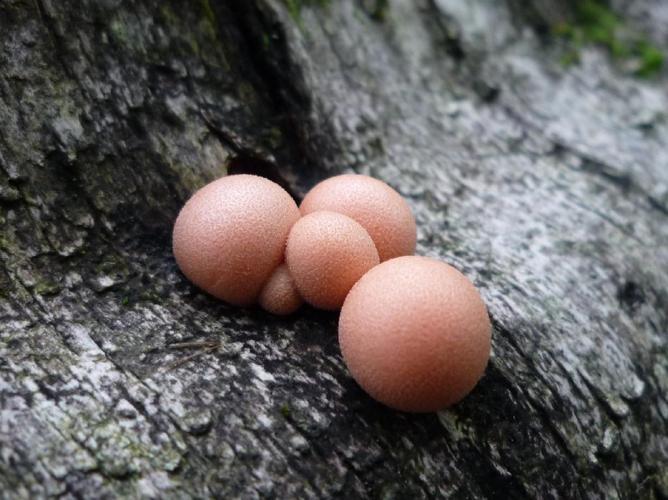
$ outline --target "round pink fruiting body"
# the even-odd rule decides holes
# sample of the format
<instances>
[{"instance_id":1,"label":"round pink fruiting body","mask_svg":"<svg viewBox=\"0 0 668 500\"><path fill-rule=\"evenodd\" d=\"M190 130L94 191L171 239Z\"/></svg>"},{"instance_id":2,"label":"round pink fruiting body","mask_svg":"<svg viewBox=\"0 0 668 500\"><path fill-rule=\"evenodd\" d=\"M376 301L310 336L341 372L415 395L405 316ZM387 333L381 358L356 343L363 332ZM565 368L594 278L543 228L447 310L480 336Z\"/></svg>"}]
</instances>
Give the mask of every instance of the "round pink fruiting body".
<instances>
[{"instance_id":1,"label":"round pink fruiting body","mask_svg":"<svg viewBox=\"0 0 668 500\"><path fill-rule=\"evenodd\" d=\"M299 219L300 214L295 202L286 191L273 182L261 177L243 174L224 177L208 184L195 193L181 210L175 223L173 233L173 250L178 266L189 280L212 295L234 305L246 306L255 302L263 286L282 260L287 237L292 226Z\"/></svg>"},{"instance_id":2,"label":"round pink fruiting body","mask_svg":"<svg viewBox=\"0 0 668 500\"><path fill-rule=\"evenodd\" d=\"M416 226L415 219L407 202L393 189L382 181L363 175L347 174L330 178L321 182L308 192L300 206L300 211L304 215L320 210L334 211L348 216L360 223L370 235L376 246L381 262L395 257L414 254L416 244Z\"/></svg>"},{"instance_id":3,"label":"round pink fruiting body","mask_svg":"<svg viewBox=\"0 0 668 500\"><path fill-rule=\"evenodd\" d=\"M485 304L473 284L455 268L434 259L410 256L393 259L379 265L362 277L349 293L342 308L339 323L339 340L344 360L352 375L362 388L375 399L395 409L411 412L426 412L437 411L456 403L471 391L483 374L490 354L491 326Z\"/></svg>"},{"instance_id":4,"label":"round pink fruiting body","mask_svg":"<svg viewBox=\"0 0 668 500\"><path fill-rule=\"evenodd\" d=\"M303 301L297 290L293 280L286 265L282 263L273 273L261 291L258 301L262 308L271 313L278 315L288 315L293 313L302 305Z\"/></svg>"},{"instance_id":5,"label":"round pink fruiting body","mask_svg":"<svg viewBox=\"0 0 668 500\"><path fill-rule=\"evenodd\" d=\"M285 257L291 275L301 296L305 301L318 308L332 310L339 309L352 286L370 269L379 263L378 253L372 239L362 226L350 218L339 213L324 211L317 211L302 217L293 227L288 238Z\"/></svg>"}]
</instances>

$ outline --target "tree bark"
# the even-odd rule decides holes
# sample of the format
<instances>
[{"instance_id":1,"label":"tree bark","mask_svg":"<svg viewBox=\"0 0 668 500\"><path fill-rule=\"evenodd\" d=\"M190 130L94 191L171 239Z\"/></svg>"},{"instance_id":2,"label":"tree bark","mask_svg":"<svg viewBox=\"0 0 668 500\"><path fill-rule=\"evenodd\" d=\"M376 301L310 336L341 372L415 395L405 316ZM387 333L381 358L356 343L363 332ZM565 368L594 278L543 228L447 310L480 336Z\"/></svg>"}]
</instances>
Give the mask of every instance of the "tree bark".
<instances>
[{"instance_id":1,"label":"tree bark","mask_svg":"<svg viewBox=\"0 0 668 500\"><path fill-rule=\"evenodd\" d=\"M600 48L583 48L579 65L562 67L557 44L539 27L568 15L566 2L534 0L524 17L514 1L402 0L371 2L113 0L3 0L0 13L0 497L309 498L668 498L668 98L665 73L649 81L632 78ZM346 170L369 174L387 181L409 200L419 223L418 253L444 259L459 268L480 287L493 321L493 356L482 382L462 403L437 415L407 415L377 405L358 388L342 364L336 338L337 316L305 308L288 320L224 305L192 287L178 271L171 254L171 227L179 208L196 188L227 172L258 172L278 180L298 198L318 180ZM666 5L657 0L612 3L661 47L668 50Z\"/></svg>"}]
</instances>

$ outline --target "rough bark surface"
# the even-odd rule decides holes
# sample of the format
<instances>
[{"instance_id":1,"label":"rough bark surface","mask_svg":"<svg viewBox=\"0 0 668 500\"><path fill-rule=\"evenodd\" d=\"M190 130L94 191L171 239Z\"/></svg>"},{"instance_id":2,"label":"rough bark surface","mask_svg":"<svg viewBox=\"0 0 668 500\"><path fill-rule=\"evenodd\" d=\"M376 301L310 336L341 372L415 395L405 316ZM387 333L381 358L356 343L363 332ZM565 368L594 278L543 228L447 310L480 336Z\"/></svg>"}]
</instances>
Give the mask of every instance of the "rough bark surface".
<instances>
[{"instance_id":1,"label":"rough bark surface","mask_svg":"<svg viewBox=\"0 0 668 500\"><path fill-rule=\"evenodd\" d=\"M0 498L73 497L416 498L665 498L668 494L668 98L665 74L647 82L630 77L599 48L584 49L580 64L565 68L558 63L558 46L540 27L569 12L561 1L420 0L301 2L254 1L100 0L3 0L0 4ZM409 200L419 223L418 252L451 261L480 287L494 321L493 357L483 380L466 401L438 415L404 415L375 404L355 385L343 366L336 340L336 316L305 309L289 320L225 306L195 289L179 273L171 255L169 232L179 207L197 187L229 171L259 171L279 179L299 197L319 179L346 170L374 175L390 183ZM668 8L662 0L612 2L635 26L668 51Z\"/></svg>"}]
</instances>

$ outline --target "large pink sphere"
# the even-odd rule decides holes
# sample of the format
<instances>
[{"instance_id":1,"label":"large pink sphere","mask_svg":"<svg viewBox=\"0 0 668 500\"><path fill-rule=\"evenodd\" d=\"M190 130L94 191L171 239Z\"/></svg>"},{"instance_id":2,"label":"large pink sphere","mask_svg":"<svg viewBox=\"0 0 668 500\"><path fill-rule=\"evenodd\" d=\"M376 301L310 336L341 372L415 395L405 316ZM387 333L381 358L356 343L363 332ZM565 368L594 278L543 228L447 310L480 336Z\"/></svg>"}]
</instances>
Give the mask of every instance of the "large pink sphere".
<instances>
[{"instance_id":1,"label":"large pink sphere","mask_svg":"<svg viewBox=\"0 0 668 500\"><path fill-rule=\"evenodd\" d=\"M326 210L344 214L360 223L370 235L376 246L381 262L395 257L414 254L416 244L416 225L414 217L408 204L396 191L382 181L363 175L346 174L334 177L322 181L309 191L300 206L300 211L304 215L320 210Z\"/></svg>"},{"instance_id":2,"label":"large pink sphere","mask_svg":"<svg viewBox=\"0 0 668 500\"><path fill-rule=\"evenodd\" d=\"M282 260L287 237L293 225L300 217L300 213L294 201L286 191L273 182L261 177L250 175L232 175L214 181L197 191L183 207L175 223L173 234L173 251L178 265L187 278L201 288L216 297L235 305L246 306L255 302L263 286Z\"/></svg>"},{"instance_id":3,"label":"large pink sphere","mask_svg":"<svg viewBox=\"0 0 668 500\"><path fill-rule=\"evenodd\" d=\"M339 309L352 286L370 269L379 263L378 253L371 238L362 226L347 216L335 212L317 211L303 217L293 226L288 239L285 256L287 265L299 292L305 301L316 307L331 310Z\"/></svg>"},{"instance_id":4,"label":"large pink sphere","mask_svg":"<svg viewBox=\"0 0 668 500\"><path fill-rule=\"evenodd\" d=\"M393 408L410 412L426 412L437 411L456 403L471 391L483 374L490 355L491 326L487 311L479 293L470 281L453 267L433 259L412 256L393 259L378 265L362 277L349 293L342 308L339 323L339 340L344 360L354 378L367 393L377 400Z\"/></svg>"}]
</instances>

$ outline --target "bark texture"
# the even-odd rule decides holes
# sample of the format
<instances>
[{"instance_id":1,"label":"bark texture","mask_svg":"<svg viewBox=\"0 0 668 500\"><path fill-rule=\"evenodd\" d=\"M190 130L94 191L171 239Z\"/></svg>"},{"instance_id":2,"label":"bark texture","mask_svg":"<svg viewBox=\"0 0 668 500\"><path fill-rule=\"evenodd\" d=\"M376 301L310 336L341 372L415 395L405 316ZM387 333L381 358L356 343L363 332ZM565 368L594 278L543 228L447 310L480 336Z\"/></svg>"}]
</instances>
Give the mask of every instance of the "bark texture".
<instances>
[{"instance_id":1,"label":"bark texture","mask_svg":"<svg viewBox=\"0 0 668 500\"><path fill-rule=\"evenodd\" d=\"M419 0L300 2L225 0L3 0L0 4L0 498L64 497L421 498L662 498L668 497L668 102L665 73L650 81L634 79L600 48L583 49L579 65L562 67L557 43L543 28L570 15L562 1ZM171 227L179 207L196 188L229 171L257 171L279 180L298 197L318 180L349 169L386 180L409 200L419 222L419 253L446 259L468 275L481 289L493 319L493 357L483 380L466 401L438 415L413 416L390 411L368 399L347 374L336 343L336 316L305 309L291 319L228 307L199 292L180 275L170 254ZM662 0L619 1L612 6L664 50L668 50L668 8Z\"/></svg>"}]
</instances>

